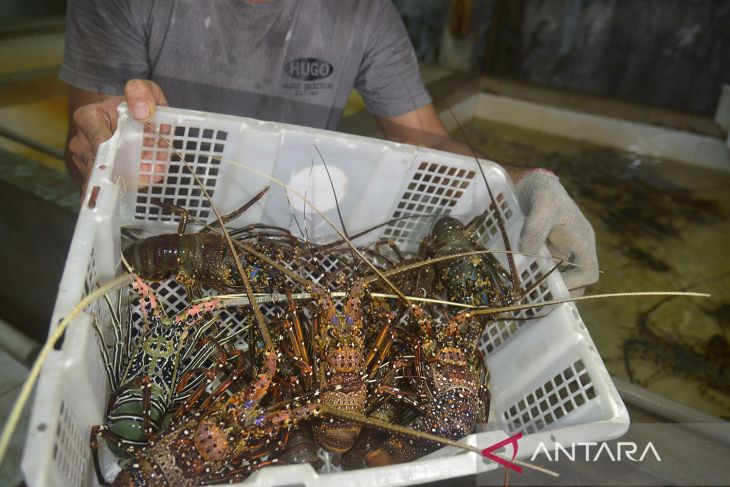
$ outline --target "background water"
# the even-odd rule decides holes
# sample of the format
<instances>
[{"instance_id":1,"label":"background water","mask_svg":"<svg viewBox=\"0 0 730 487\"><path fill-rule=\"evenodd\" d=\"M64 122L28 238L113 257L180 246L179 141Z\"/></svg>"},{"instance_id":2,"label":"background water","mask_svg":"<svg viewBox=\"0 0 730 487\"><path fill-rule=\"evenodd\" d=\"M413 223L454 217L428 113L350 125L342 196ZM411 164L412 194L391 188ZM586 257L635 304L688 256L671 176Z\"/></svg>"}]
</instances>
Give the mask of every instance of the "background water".
<instances>
[{"instance_id":1,"label":"background water","mask_svg":"<svg viewBox=\"0 0 730 487\"><path fill-rule=\"evenodd\" d=\"M609 149L481 120L473 120L464 126L469 141L482 153L501 163L549 168L557 174L595 229L601 276L599 282L586 290L586 294L628 291L661 290L692 290L712 293L712 299L667 298L626 298L578 303L580 312L611 374L639 384L657 393L715 415L730 418L730 260L730 174ZM461 133L453 133L455 137L463 140Z\"/></svg>"}]
</instances>

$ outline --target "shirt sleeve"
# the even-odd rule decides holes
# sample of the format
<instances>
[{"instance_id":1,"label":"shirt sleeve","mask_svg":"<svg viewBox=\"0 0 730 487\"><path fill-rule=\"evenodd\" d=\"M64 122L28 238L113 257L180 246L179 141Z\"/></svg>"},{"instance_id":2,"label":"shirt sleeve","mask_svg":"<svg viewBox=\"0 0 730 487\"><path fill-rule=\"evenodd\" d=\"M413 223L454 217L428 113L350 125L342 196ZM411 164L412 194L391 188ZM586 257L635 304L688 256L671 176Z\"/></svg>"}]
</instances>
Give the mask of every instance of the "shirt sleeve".
<instances>
[{"instance_id":1,"label":"shirt sleeve","mask_svg":"<svg viewBox=\"0 0 730 487\"><path fill-rule=\"evenodd\" d=\"M117 95L123 94L124 84L131 78L147 78L150 72L144 19L147 10L144 4L130 5L130 0L69 0L66 21L65 47L62 65L59 74L60 79L72 86L97 93Z\"/></svg>"},{"instance_id":2,"label":"shirt sleeve","mask_svg":"<svg viewBox=\"0 0 730 487\"><path fill-rule=\"evenodd\" d=\"M415 53L400 16L390 0L372 0L373 12L367 22L365 49L361 66L354 86L364 98L368 111L376 116L393 117L412 111L432 102L431 98L424 87Z\"/></svg>"}]
</instances>

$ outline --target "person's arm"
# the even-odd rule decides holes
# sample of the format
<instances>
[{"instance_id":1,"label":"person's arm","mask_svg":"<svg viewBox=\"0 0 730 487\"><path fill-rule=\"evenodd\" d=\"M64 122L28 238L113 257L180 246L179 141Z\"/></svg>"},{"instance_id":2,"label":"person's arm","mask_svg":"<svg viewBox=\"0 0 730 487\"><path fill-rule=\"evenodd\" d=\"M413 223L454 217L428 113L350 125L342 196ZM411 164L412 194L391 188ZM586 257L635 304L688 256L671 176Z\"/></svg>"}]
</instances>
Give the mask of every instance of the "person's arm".
<instances>
[{"instance_id":1,"label":"person's arm","mask_svg":"<svg viewBox=\"0 0 730 487\"><path fill-rule=\"evenodd\" d=\"M386 138L393 141L407 143L455 153L472 157L484 157L473 148L452 138L445 128L432 104L429 103L421 107L401 115L390 117L376 117L378 123ZM517 182L526 171L526 169L500 164L508 173L514 182Z\"/></svg>"}]
</instances>

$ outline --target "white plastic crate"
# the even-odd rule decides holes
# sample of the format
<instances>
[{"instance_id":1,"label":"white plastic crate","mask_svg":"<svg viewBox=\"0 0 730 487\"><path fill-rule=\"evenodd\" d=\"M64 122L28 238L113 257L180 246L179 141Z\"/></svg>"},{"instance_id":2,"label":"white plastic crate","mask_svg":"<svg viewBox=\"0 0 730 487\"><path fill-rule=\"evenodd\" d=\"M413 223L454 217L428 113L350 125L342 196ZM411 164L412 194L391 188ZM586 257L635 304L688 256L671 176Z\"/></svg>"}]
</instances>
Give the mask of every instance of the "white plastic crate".
<instances>
[{"instance_id":1,"label":"white plastic crate","mask_svg":"<svg viewBox=\"0 0 730 487\"><path fill-rule=\"evenodd\" d=\"M195 165L221 214L234 209L271 182L231 162L242 163L296 186L325 210L325 216L338 223L329 182L323 176L319 151L333 177L345 223L350 234L404 214L451 214L465 222L486 210L489 199L473 158L396 143L295 126L160 107L152 123ZM491 370L491 410L488 431L470 436L463 441L483 447L522 431L518 457L529 457L541 441L550 448L554 441L597 441L618 437L628 429L628 414L573 303L545 309L523 311L521 315L538 319L499 322L485 330L480 344ZM122 227L148 234L175 232L178 223L150 202L155 197L189 209L191 215L209 222L213 216L202 193L167 146L140 124L129 119L123 106L116 134L99 151L86 198L82 206L55 307L52 329L96 284L106 282L119 272L120 238ZM89 442L90 426L102 423L108 395L108 387L90 316L104 311L99 302L78 317L67 331L61 347L51 353L38 385L22 467L29 486L96 485ZM403 485L476 473L497 467L473 454L446 448L410 464L319 475L309 465L269 466L247 480L248 485ZM237 225L260 222L278 225L299 234L294 215L305 229L310 239L320 242L337 239L331 227L294 195L272 184L266 196L236 221ZM492 162L481 162L506 221L507 232L514 248L524 219L506 174ZM395 239L401 247L414 252L434 219L423 218L400 220L361 238L361 243L383 236ZM568 297L567 289L556 271L525 301L532 302ZM553 267L550 260L516 256L516 264L526 286ZM179 286L171 280L156 287L169 314L184 307ZM492 211L479 230L488 249L504 248ZM146 190L138 191L136 185L141 171L154 181Z\"/></svg>"}]
</instances>

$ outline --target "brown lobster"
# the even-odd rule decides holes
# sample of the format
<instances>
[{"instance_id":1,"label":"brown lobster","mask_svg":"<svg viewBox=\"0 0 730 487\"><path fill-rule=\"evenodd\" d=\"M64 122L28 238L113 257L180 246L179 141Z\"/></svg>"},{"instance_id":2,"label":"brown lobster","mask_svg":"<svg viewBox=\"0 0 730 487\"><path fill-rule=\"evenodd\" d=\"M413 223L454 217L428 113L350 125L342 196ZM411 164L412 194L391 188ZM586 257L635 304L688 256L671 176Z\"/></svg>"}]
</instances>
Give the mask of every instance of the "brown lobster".
<instances>
[{"instance_id":1,"label":"brown lobster","mask_svg":"<svg viewBox=\"0 0 730 487\"><path fill-rule=\"evenodd\" d=\"M401 359L397 361L397 366L407 380L403 387L382 386L378 388L377 394L391 397L404 402L421 414L409 425L417 431L429 432L445 438L459 439L474 432L478 422L485 422L489 407L488 372L477 353L475 336L471 331L478 328L468 312L459 313L437 332L433 330L430 318L422 310L415 308L412 313L418 324L418 333L413 340L414 355L412 359ZM435 450L439 445L426 440L415 440L398 435L391 435L384 443L367 454L365 461L369 467L411 461Z\"/></svg>"},{"instance_id":2,"label":"brown lobster","mask_svg":"<svg viewBox=\"0 0 730 487\"><path fill-rule=\"evenodd\" d=\"M143 448L136 450L132 458L115 480L115 486L185 487L216 482L241 480L254 470L277 461L269 457L285 444L289 430L304 420L315 420L314 430L323 444L339 449L352 442L362 423L410 436L419 441L464 446L432 434L395 426L363 416L358 411L366 402L361 388L341 379L355 371L359 353L355 349L357 333L334 333L332 337L338 345L325 356L335 373L321 376L328 384L321 394L322 402L301 402L263 409L259 406L273 384L277 368L277 353L272 350L265 351L263 371L248 386L226 398L222 393L233 383L231 379L225 381L202 405L196 413L178 419L171 429ZM333 313L333 306L323 305L324 312L321 317L338 321L339 317ZM331 396L325 403L327 392L344 392L333 400ZM355 314L345 311L342 316L346 322Z\"/></svg>"}]
</instances>

